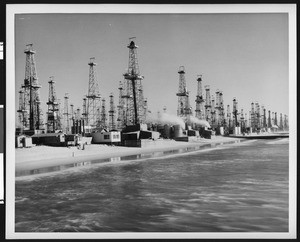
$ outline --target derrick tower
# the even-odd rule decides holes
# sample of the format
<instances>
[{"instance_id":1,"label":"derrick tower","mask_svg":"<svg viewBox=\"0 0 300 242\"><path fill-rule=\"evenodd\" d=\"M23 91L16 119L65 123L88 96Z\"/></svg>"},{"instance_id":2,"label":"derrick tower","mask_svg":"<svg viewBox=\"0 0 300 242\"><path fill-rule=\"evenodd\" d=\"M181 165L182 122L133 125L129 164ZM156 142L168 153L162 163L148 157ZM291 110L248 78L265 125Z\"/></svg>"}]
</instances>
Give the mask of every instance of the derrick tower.
<instances>
[{"instance_id":1,"label":"derrick tower","mask_svg":"<svg viewBox=\"0 0 300 242\"><path fill-rule=\"evenodd\" d=\"M74 105L73 104L70 104L70 120L72 121L71 124L73 127L74 125L75 118Z\"/></svg>"},{"instance_id":2,"label":"derrick tower","mask_svg":"<svg viewBox=\"0 0 300 242\"><path fill-rule=\"evenodd\" d=\"M55 83L54 78L55 77L51 76L49 82L48 80L49 85L49 89L48 102L46 103L48 107L47 118L47 132L50 133L54 133L56 129L57 131L58 125L58 115L59 108L58 110L58 105L55 88Z\"/></svg>"},{"instance_id":3,"label":"derrick tower","mask_svg":"<svg viewBox=\"0 0 300 242\"><path fill-rule=\"evenodd\" d=\"M63 112L61 106L61 100L59 99L57 99L58 105L58 109L57 124L57 128L58 130L62 130L62 124L63 116Z\"/></svg>"},{"instance_id":4,"label":"derrick tower","mask_svg":"<svg viewBox=\"0 0 300 242\"><path fill-rule=\"evenodd\" d=\"M99 88L97 80L97 75L95 65L96 67L97 63L95 63L95 59L96 58L92 57L87 65L91 66L89 68L89 80L88 95L86 96L87 100L86 106L86 110L83 110L84 115L86 119L86 125L91 127L91 129L96 128L97 122L97 108L99 108L101 99L100 100Z\"/></svg>"},{"instance_id":5,"label":"derrick tower","mask_svg":"<svg viewBox=\"0 0 300 242\"><path fill-rule=\"evenodd\" d=\"M250 123L251 123L250 127L252 127L253 131L255 130L256 126L256 119L255 114L256 116L255 111L254 102L252 102L251 105L251 109L249 117L251 121Z\"/></svg>"},{"instance_id":6,"label":"derrick tower","mask_svg":"<svg viewBox=\"0 0 300 242\"><path fill-rule=\"evenodd\" d=\"M22 105L22 109L19 109L24 119L23 123L24 127L23 128L27 130L36 130L43 129L43 121L42 116L43 116L40 103L40 97L39 90L41 87L38 82L35 59L34 56L35 52L32 47L32 44L27 44L24 53L26 54L25 75L24 83L22 86L24 94L24 104Z\"/></svg>"},{"instance_id":7,"label":"derrick tower","mask_svg":"<svg viewBox=\"0 0 300 242\"><path fill-rule=\"evenodd\" d=\"M244 113L243 109L241 109L240 118L240 124L242 131L245 129L245 120Z\"/></svg>"},{"instance_id":8,"label":"derrick tower","mask_svg":"<svg viewBox=\"0 0 300 242\"><path fill-rule=\"evenodd\" d=\"M255 105L256 109L255 114L255 120L256 128L259 129L261 128L261 120L260 107L258 102L256 102Z\"/></svg>"},{"instance_id":9,"label":"derrick tower","mask_svg":"<svg viewBox=\"0 0 300 242\"><path fill-rule=\"evenodd\" d=\"M266 128L267 128L267 121L266 114L266 110L267 109L263 108L263 127Z\"/></svg>"},{"instance_id":10,"label":"derrick tower","mask_svg":"<svg viewBox=\"0 0 300 242\"><path fill-rule=\"evenodd\" d=\"M85 96L83 99L82 114L82 118L86 123L87 117L87 99Z\"/></svg>"},{"instance_id":11,"label":"derrick tower","mask_svg":"<svg viewBox=\"0 0 300 242\"><path fill-rule=\"evenodd\" d=\"M238 119L238 114L239 116L238 109L238 103L235 97L233 100L233 113L232 111L234 120L234 126L238 127L239 126Z\"/></svg>"},{"instance_id":12,"label":"derrick tower","mask_svg":"<svg viewBox=\"0 0 300 242\"><path fill-rule=\"evenodd\" d=\"M278 126L277 113L276 111L275 113L274 123L277 127Z\"/></svg>"},{"instance_id":13,"label":"derrick tower","mask_svg":"<svg viewBox=\"0 0 300 242\"><path fill-rule=\"evenodd\" d=\"M272 111L268 110L268 128L271 128L272 127L271 116L271 112Z\"/></svg>"},{"instance_id":14,"label":"derrick tower","mask_svg":"<svg viewBox=\"0 0 300 242\"><path fill-rule=\"evenodd\" d=\"M222 126L223 126L225 121L224 118L224 104L223 97L223 93L220 89L219 93L218 104L218 109L219 119L218 117L219 125Z\"/></svg>"},{"instance_id":15,"label":"derrick tower","mask_svg":"<svg viewBox=\"0 0 300 242\"><path fill-rule=\"evenodd\" d=\"M216 114L215 103L215 99L214 95L211 95L211 126L216 127Z\"/></svg>"},{"instance_id":16,"label":"derrick tower","mask_svg":"<svg viewBox=\"0 0 300 242\"><path fill-rule=\"evenodd\" d=\"M123 85L121 81L119 83L119 102L117 108L118 111L117 124L118 129L120 129L124 128L126 124L125 117L125 100L123 92Z\"/></svg>"},{"instance_id":17,"label":"derrick tower","mask_svg":"<svg viewBox=\"0 0 300 242\"><path fill-rule=\"evenodd\" d=\"M21 129L22 129L29 126L28 121L29 121L27 117L26 119L26 115L28 111L25 108L24 95L24 91L22 88L19 92L19 109L17 110L19 118L19 124Z\"/></svg>"},{"instance_id":18,"label":"derrick tower","mask_svg":"<svg viewBox=\"0 0 300 242\"><path fill-rule=\"evenodd\" d=\"M215 112L215 122L216 126L220 126L220 91L218 88L215 93L215 105L214 103L215 108L214 106Z\"/></svg>"},{"instance_id":19,"label":"derrick tower","mask_svg":"<svg viewBox=\"0 0 300 242\"><path fill-rule=\"evenodd\" d=\"M227 116L226 114L227 118L227 126L229 130L231 127L231 116L230 105L227 105Z\"/></svg>"},{"instance_id":20,"label":"derrick tower","mask_svg":"<svg viewBox=\"0 0 300 242\"><path fill-rule=\"evenodd\" d=\"M178 93L176 94L178 97L178 104L177 115L181 117L186 117L190 115L191 114L191 110L189 104L189 94L186 88L185 71L185 70L184 66L180 66L179 69L178 74L179 72L179 86Z\"/></svg>"},{"instance_id":21,"label":"derrick tower","mask_svg":"<svg viewBox=\"0 0 300 242\"><path fill-rule=\"evenodd\" d=\"M142 81L144 78L140 73L138 62L137 54L137 50L138 46L135 43L135 37L131 37L133 38L129 38L130 43L127 47L129 48L129 59L127 72L124 75L124 83L123 87L124 89L123 98L125 98L125 103L126 107L125 112L125 125L133 125L143 123L145 119L144 114L144 105Z\"/></svg>"},{"instance_id":22,"label":"derrick tower","mask_svg":"<svg viewBox=\"0 0 300 242\"><path fill-rule=\"evenodd\" d=\"M280 130L283 130L283 120L282 113L280 113L280 117L279 126Z\"/></svg>"},{"instance_id":23,"label":"derrick tower","mask_svg":"<svg viewBox=\"0 0 300 242\"><path fill-rule=\"evenodd\" d=\"M206 95L205 110L205 116L206 122L207 120L210 125L211 123L211 107L212 103L211 102L210 87L211 86L207 85L205 87Z\"/></svg>"},{"instance_id":24,"label":"derrick tower","mask_svg":"<svg viewBox=\"0 0 300 242\"><path fill-rule=\"evenodd\" d=\"M284 130L289 130L288 117L287 115L284 115Z\"/></svg>"},{"instance_id":25,"label":"derrick tower","mask_svg":"<svg viewBox=\"0 0 300 242\"><path fill-rule=\"evenodd\" d=\"M63 111L64 119L64 129L65 133L69 133L70 131L70 121L69 116L70 118L69 107L69 97L68 93L65 93L64 100L64 113Z\"/></svg>"},{"instance_id":26,"label":"derrick tower","mask_svg":"<svg viewBox=\"0 0 300 242\"><path fill-rule=\"evenodd\" d=\"M102 103L100 117L100 128L102 129L106 129L107 127L107 121L106 106L106 101L104 97L102 100Z\"/></svg>"},{"instance_id":27,"label":"derrick tower","mask_svg":"<svg viewBox=\"0 0 300 242\"><path fill-rule=\"evenodd\" d=\"M109 97L110 97L110 102L109 117L109 129L111 130L115 130L116 128L115 116L115 112L114 97L112 93L111 93Z\"/></svg>"},{"instance_id":28,"label":"derrick tower","mask_svg":"<svg viewBox=\"0 0 300 242\"><path fill-rule=\"evenodd\" d=\"M205 101L203 96L202 87L202 75L198 75L197 82L197 93L195 102L196 102L195 116L199 119L204 119L204 103Z\"/></svg>"}]
</instances>

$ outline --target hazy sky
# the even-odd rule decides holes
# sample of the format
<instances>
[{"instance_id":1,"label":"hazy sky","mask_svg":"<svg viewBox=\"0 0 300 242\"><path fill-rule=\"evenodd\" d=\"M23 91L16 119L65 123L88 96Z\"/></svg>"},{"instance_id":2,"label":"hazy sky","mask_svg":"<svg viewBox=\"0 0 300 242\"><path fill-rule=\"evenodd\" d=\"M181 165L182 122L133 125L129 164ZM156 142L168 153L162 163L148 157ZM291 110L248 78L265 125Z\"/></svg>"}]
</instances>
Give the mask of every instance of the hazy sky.
<instances>
[{"instance_id":1,"label":"hazy sky","mask_svg":"<svg viewBox=\"0 0 300 242\"><path fill-rule=\"evenodd\" d=\"M148 100L149 109L153 112L161 111L165 105L169 113L176 114L177 106L177 95L179 80L178 67L185 66L187 87L190 92L190 102L194 111L197 85L197 74L203 74L203 85L210 85L212 95L218 89L223 91L225 105L230 104L232 109L232 98L236 97L239 104L239 109L250 110L251 102L258 102L265 105L266 109L280 113L288 114L288 15L283 13L249 14L89 14L17 14L15 20L16 87L16 106L18 106L18 92L25 75L25 56L24 51L26 44L31 43L36 51L35 55L39 82L42 86L41 91L42 108L45 114L47 106L49 76L55 76L57 97L63 101L64 94L69 92L70 98L69 102L82 109L82 97L88 93L89 69L88 63L90 57L95 57L98 64L96 67L101 96L106 98L108 104L109 95L113 91L115 98L115 106L118 102L118 86L128 65L128 45L130 37L136 37L136 43L139 47L138 52L138 57L141 74L145 77L143 81L144 95Z\"/></svg>"}]
</instances>

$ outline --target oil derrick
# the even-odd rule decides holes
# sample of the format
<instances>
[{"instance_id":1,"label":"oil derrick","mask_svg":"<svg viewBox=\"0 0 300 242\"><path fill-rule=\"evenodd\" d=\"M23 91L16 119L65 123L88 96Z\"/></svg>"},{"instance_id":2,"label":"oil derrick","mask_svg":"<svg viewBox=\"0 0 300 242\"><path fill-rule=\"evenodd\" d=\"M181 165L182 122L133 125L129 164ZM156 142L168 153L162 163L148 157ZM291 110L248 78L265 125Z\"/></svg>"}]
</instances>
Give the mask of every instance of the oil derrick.
<instances>
[{"instance_id":1,"label":"oil derrick","mask_svg":"<svg viewBox=\"0 0 300 242\"><path fill-rule=\"evenodd\" d=\"M97 64L94 57L93 57L89 59L91 61L87 64L91 67L89 67L89 80L88 95L86 96L87 100L86 110L83 110L84 114L85 114L86 124L88 126L92 129L96 128L97 122L97 108L100 107L100 101L101 101L100 97L98 84L97 80L96 69L95 67Z\"/></svg>"},{"instance_id":2,"label":"oil derrick","mask_svg":"<svg viewBox=\"0 0 300 242\"><path fill-rule=\"evenodd\" d=\"M272 112L272 117L271 115L272 119L271 117L272 126L276 125L275 124L275 114L276 113Z\"/></svg>"},{"instance_id":3,"label":"oil derrick","mask_svg":"<svg viewBox=\"0 0 300 242\"><path fill-rule=\"evenodd\" d=\"M114 98L113 94L111 93L109 97L110 97L110 102L109 117L109 128L110 130L114 130L116 129L115 114Z\"/></svg>"},{"instance_id":4,"label":"oil derrick","mask_svg":"<svg viewBox=\"0 0 300 242\"><path fill-rule=\"evenodd\" d=\"M213 94L211 97L211 105L212 103L211 108L211 125L212 127L216 127L216 116L215 103L215 99Z\"/></svg>"},{"instance_id":5,"label":"oil derrick","mask_svg":"<svg viewBox=\"0 0 300 242\"><path fill-rule=\"evenodd\" d=\"M120 130L124 128L126 124L125 117L125 98L123 92L123 85L121 81L120 80L119 87L119 102L117 107L118 111L117 126Z\"/></svg>"},{"instance_id":6,"label":"oil derrick","mask_svg":"<svg viewBox=\"0 0 300 242\"><path fill-rule=\"evenodd\" d=\"M210 86L208 85L205 86L206 95L205 110L205 120L208 121L209 124L211 124L211 101L210 90Z\"/></svg>"},{"instance_id":7,"label":"oil derrick","mask_svg":"<svg viewBox=\"0 0 300 242\"><path fill-rule=\"evenodd\" d=\"M82 114L82 118L86 123L87 121L87 99L85 96L83 99Z\"/></svg>"},{"instance_id":8,"label":"oil derrick","mask_svg":"<svg viewBox=\"0 0 300 242\"><path fill-rule=\"evenodd\" d=\"M247 114L245 111L244 118L244 128L246 129L248 126L248 119Z\"/></svg>"},{"instance_id":9,"label":"oil derrick","mask_svg":"<svg viewBox=\"0 0 300 242\"><path fill-rule=\"evenodd\" d=\"M244 132L246 127L245 123L245 119L243 109L241 109L240 118L240 124L242 132Z\"/></svg>"},{"instance_id":10,"label":"oil derrick","mask_svg":"<svg viewBox=\"0 0 300 242\"><path fill-rule=\"evenodd\" d=\"M103 97L102 102L101 110L100 119L100 128L102 129L106 129L107 127L107 122L106 107L106 101Z\"/></svg>"},{"instance_id":11,"label":"oil derrick","mask_svg":"<svg viewBox=\"0 0 300 242\"><path fill-rule=\"evenodd\" d=\"M267 127L267 121L266 114L266 110L267 109L263 108L263 128L266 129Z\"/></svg>"},{"instance_id":12,"label":"oil derrick","mask_svg":"<svg viewBox=\"0 0 300 242\"><path fill-rule=\"evenodd\" d=\"M74 105L72 104L70 104L70 119L69 119L71 122L71 126L74 126L75 125L74 121L75 123L75 118Z\"/></svg>"},{"instance_id":13,"label":"oil derrick","mask_svg":"<svg viewBox=\"0 0 300 242\"><path fill-rule=\"evenodd\" d=\"M57 99L58 105L58 109L57 124L57 128L58 130L62 130L62 126L63 114L61 107L61 100L59 99Z\"/></svg>"},{"instance_id":14,"label":"oil derrick","mask_svg":"<svg viewBox=\"0 0 300 242\"><path fill-rule=\"evenodd\" d=\"M280 117L279 126L280 130L283 130L283 120L282 113L280 113Z\"/></svg>"},{"instance_id":15,"label":"oil derrick","mask_svg":"<svg viewBox=\"0 0 300 242\"><path fill-rule=\"evenodd\" d=\"M277 112L275 112L274 123L274 125L278 126L277 116Z\"/></svg>"},{"instance_id":16,"label":"oil derrick","mask_svg":"<svg viewBox=\"0 0 300 242\"><path fill-rule=\"evenodd\" d=\"M49 91L48 102L46 103L48 107L47 118L47 132L49 133L53 133L57 130L58 122L57 118L59 109L58 110L58 105L55 88L55 83L54 78L55 77L51 76L49 82L48 80L49 86Z\"/></svg>"},{"instance_id":17,"label":"oil derrick","mask_svg":"<svg viewBox=\"0 0 300 242\"><path fill-rule=\"evenodd\" d=\"M76 109L75 116L75 120L79 121L80 119L81 121L81 111L79 107Z\"/></svg>"},{"instance_id":18,"label":"oil derrick","mask_svg":"<svg viewBox=\"0 0 300 242\"><path fill-rule=\"evenodd\" d=\"M178 74L179 72L179 86L178 93L176 94L178 97L178 101L177 116L183 117L187 118L191 113L191 110L189 104L189 94L186 88L185 71L185 70L184 66L180 66L179 69Z\"/></svg>"},{"instance_id":19,"label":"oil derrick","mask_svg":"<svg viewBox=\"0 0 300 242\"><path fill-rule=\"evenodd\" d=\"M199 119L204 119L204 103L205 101L203 96L202 87L202 75L198 75L197 82L197 93L195 102L196 102L195 116Z\"/></svg>"},{"instance_id":20,"label":"oil derrick","mask_svg":"<svg viewBox=\"0 0 300 242\"><path fill-rule=\"evenodd\" d=\"M271 112L272 111L268 110L268 128L271 128L272 127L271 118Z\"/></svg>"},{"instance_id":21,"label":"oil derrick","mask_svg":"<svg viewBox=\"0 0 300 242\"><path fill-rule=\"evenodd\" d=\"M288 119L287 115L284 115L284 130L288 130L289 128Z\"/></svg>"},{"instance_id":22,"label":"oil derrick","mask_svg":"<svg viewBox=\"0 0 300 242\"><path fill-rule=\"evenodd\" d=\"M146 97L144 100L144 118L146 123L147 118L148 110L149 112L148 107L148 101Z\"/></svg>"},{"instance_id":23,"label":"oil derrick","mask_svg":"<svg viewBox=\"0 0 300 242\"><path fill-rule=\"evenodd\" d=\"M238 103L235 97L233 100L233 113L232 111L234 120L234 126L238 127L239 126L238 119L238 114L239 116L238 109Z\"/></svg>"},{"instance_id":24,"label":"oil derrick","mask_svg":"<svg viewBox=\"0 0 300 242\"><path fill-rule=\"evenodd\" d=\"M256 117L254 104L252 101L251 106L250 117L249 117L251 121L251 124L250 126L254 132L255 128L256 130L256 119L255 115Z\"/></svg>"},{"instance_id":25,"label":"oil derrick","mask_svg":"<svg viewBox=\"0 0 300 242\"><path fill-rule=\"evenodd\" d=\"M70 121L69 106L68 101L69 103L69 97L68 93L65 93L64 100L64 110L63 114L64 118L64 131L65 133L69 133L70 131Z\"/></svg>"},{"instance_id":26,"label":"oil derrick","mask_svg":"<svg viewBox=\"0 0 300 242\"><path fill-rule=\"evenodd\" d=\"M260 123L261 125L261 118L260 111L260 107L258 102L256 102L255 105L255 110L256 108L255 113L255 125L257 130L260 130L261 126Z\"/></svg>"},{"instance_id":27,"label":"oil derrick","mask_svg":"<svg viewBox=\"0 0 300 242\"><path fill-rule=\"evenodd\" d=\"M43 129L43 125L42 112L40 102L40 97L39 90L41 87L38 82L37 74L36 69L36 65L34 57L35 52L32 47L32 44L28 44L24 52L26 55L25 76L24 83L22 86L24 93L24 110L23 114L25 119L29 121L23 122L26 126L25 125L24 129L29 130L36 130Z\"/></svg>"},{"instance_id":28,"label":"oil derrick","mask_svg":"<svg viewBox=\"0 0 300 242\"><path fill-rule=\"evenodd\" d=\"M215 108L215 123L218 128L220 125L220 91L217 89L215 93L216 94L215 97L215 102L214 107L215 105L214 110Z\"/></svg>"},{"instance_id":29,"label":"oil derrick","mask_svg":"<svg viewBox=\"0 0 300 242\"><path fill-rule=\"evenodd\" d=\"M224 126L225 121L224 116L224 107L223 92L221 91L219 91L219 95L217 96L219 96L218 101L219 102L218 107L218 123L220 126Z\"/></svg>"},{"instance_id":30,"label":"oil derrick","mask_svg":"<svg viewBox=\"0 0 300 242\"><path fill-rule=\"evenodd\" d=\"M26 119L27 112L28 112L25 108L24 96L24 92L25 91L21 90L19 92L19 109L17 110L19 118L19 124L21 129L26 128L24 127L28 127L29 123L27 122L29 121L27 117Z\"/></svg>"},{"instance_id":31,"label":"oil derrick","mask_svg":"<svg viewBox=\"0 0 300 242\"><path fill-rule=\"evenodd\" d=\"M231 116L230 105L227 105L227 109L226 120L227 118L226 124L228 129L232 128L231 127Z\"/></svg>"},{"instance_id":32,"label":"oil derrick","mask_svg":"<svg viewBox=\"0 0 300 242\"><path fill-rule=\"evenodd\" d=\"M140 75L139 64L138 66L137 50L138 46L135 43L135 37L129 39L131 43L127 46L129 49L129 58L128 69L124 76L125 79L123 88L125 89L123 94L123 98L125 98L125 103L126 107L125 112L125 125L133 125L141 123L144 121L143 112L144 112L143 107L143 92L142 81L144 77Z\"/></svg>"}]
</instances>

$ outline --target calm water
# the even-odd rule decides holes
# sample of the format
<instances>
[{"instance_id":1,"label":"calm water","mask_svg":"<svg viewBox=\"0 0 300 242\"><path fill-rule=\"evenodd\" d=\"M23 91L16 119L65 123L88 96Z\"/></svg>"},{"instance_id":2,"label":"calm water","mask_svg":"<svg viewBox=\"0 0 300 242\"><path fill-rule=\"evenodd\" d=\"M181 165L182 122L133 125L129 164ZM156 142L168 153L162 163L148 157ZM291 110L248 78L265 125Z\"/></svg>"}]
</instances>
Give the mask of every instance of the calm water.
<instances>
[{"instance_id":1,"label":"calm water","mask_svg":"<svg viewBox=\"0 0 300 242\"><path fill-rule=\"evenodd\" d=\"M288 138L283 140L255 141L225 146L213 150L182 155L173 155L163 158L144 159L137 161L121 161L76 168L43 176L33 176L16 181L16 232L27 232L31 231L44 232L76 232L126 232L240 232L288 232Z\"/></svg>"}]
</instances>

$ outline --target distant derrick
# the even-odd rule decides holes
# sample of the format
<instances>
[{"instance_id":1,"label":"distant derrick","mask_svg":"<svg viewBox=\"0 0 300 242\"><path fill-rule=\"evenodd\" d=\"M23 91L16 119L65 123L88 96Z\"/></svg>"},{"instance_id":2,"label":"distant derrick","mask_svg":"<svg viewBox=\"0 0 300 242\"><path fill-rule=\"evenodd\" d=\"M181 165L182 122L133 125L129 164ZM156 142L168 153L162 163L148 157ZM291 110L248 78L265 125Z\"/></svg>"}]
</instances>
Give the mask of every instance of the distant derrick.
<instances>
[{"instance_id":1,"label":"distant derrick","mask_svg":"<svg viewBox=\"0 0 300 242\"><path fill-rule=\"evenodd\" d=\"M100 117L100 129L107 129L107 120L106 105L106 101L104 97L102 100L102 103Z\"/></svg>"},{"instance_id":2,"label":"distant derrick","mask_svg":"<svg viewBox=\"0 0 300 242\"><path fill-rule=\"evenodd\" d=\"M211 107L212 103L211 102L210 87L211 86L207 85L205 87L206 94L205 107L205 118L207 122L211 124L211 118L212 120L211 113Z\"/></svg>"},{"instance_id":3,"label":"distant derrick","mask_svg":"<svg viewBox=\"0 0 300 242\"><path fill-rule=\"evenodd\" d=\"M232 125L231 115L230 106L231 105L227 105L227 109L226 120L226 125L228 129L230 129Z\"/></svg>"},{"instance_id":4,"label":"distant derrick","mask_svg":"<svg viewBox=\"0 0 300 242\"><path fill-rule=\"evenodd\" d=\"M24 95L24 91L22 88L19 92L19 109L17 110L19 119L19 124L21 129L25 129L24 128L29 126L29 121L27 115L26 117L26 112L28 112L29 111L25 109Z\"/></svg>"},{"instance_id":5,"label":"distant derrick","mask_svg":"<svg viewBox=\"0 0 300 242\"><path fill-rule=\"evenodd\" d=\"M215 99L213 94L211 97L211 126L215 128L216 126L216 116L215 103Z\"/></svg>"},{"instance_id":6,"label":"distant derrick","mask_svg":"<svg viewBox=\"0 0 300 242\"><path fill-rule=\"evenodd\" d=\"M71 131L70 128L70 121L69 104L69 94L67 93L65 93L64 100L64 114L63 112L64 118L64 131L65 133L69 133Z\"/></svg>"},{"instance_id":7,"label":"distant derrick","mask_svg":"<svg viewBox=\"0 0 300 242\"><path fill-rule=\"evenodd\" d=\"M204 111L204 105L205 101L203 97L202 86L202 75L198 75L197 82L197 94L195 102L196 102L195 116L199 119L204 119L205 116Z\"/></svg>"},{"instance_id":8,"label":"distant derrick","mask_svg":"<svg viewBox=\"0 0 300 242\"><path fill-rule=\"evenodd\" d=\"M90 62L87 64L90 66L89 71L89 80L88 95L86 96L87 100L86 105L86 110L83 110L84 118L85 116L86 125L90 127L92 131L94 129L95 129L99 120L97 120L97 110L100 106L100 102L101 102L98 84L97 77L97 75L95 67L97 64L94 57L90 58Z\"/></svg>"},{"instance_id":9,"label":"distant derrick","mask_svg":"<svg viewBox=\"0 0 300 242\"><path fill-rule=\"evenodd\" d=\"M19 116L21 121L22 129L25 130L31 130L31 131L43 129L43 120L42 116L43 116L40 103L40 97L39 90L41 87L38 82L37 74L36 69L36 65L34 57L35 52L32 47L32 44L27 44L24 53L26 54L25 75L24 83L22 86L22 92L19 92L20 96L19 101L24 103L20 104L19 102Z\"/></svg>"},{"instance_id":10,"label":"distant derrick","mask_svg":"<svg viewBox=\"0 0 300 242\"><path fill-rule=\"evenodd\" d=\"M58 108L58 104L56 94L54 77L52 76L51 75L49 82L49 93L47 105L48 105L47 120L47 132L50 133L54 133L58 128L58 113L59 109Z\"/></svg>"},{"instance_id":11,"label":"distant derrick","mask_svg":"<svg viewBox=\"0 0 300 242\"><path fill-rule=\"evenodd\" d=\"M235 97L233 100L233 113L232 111L233 115L233 125L237 127L239 126L238 117L239 113L238 112L238 103Z\"/></svg>"},{"instance_id":12,"label":"distant derrick","mask_svg":"<svg viewBox=\"0 0 300 242\"><path fill-rule=\"evenodd\" d=\"M179 86L178 93L176 94L178 97L178 101L177 116L186 118L190 115L192 114L191 108L189 102L189 93L187 90L186 85L185 74L185 70L184 66L180 66L179 69L178 74L179 72Z\"/></svg>"},{"instance_id":13,"label":"distant derrick","mask_svg":"<svg viewBox=\"0 0 300 242\"><path fill-rule=\"evenodd\" d=\"M123 92L123 85L121 81L119 83L119 102L117 107L118 111L117 126L118 129L122 129L126 125L125 118L125 100Z\"/></svg>"},{"instance_id":14,"label":"distant derrick","mask_svg":"<svg viewBox=\"0 0 300 242\"><path fill-rule=\"evenodd\" d=\"M109 121L108 128L111 130L115 130L116 128L115 116L115 112L114 97L112 93L111 93L109 97L110 97L110 102L109 117Z\"/></svg>"}]
</instances>

